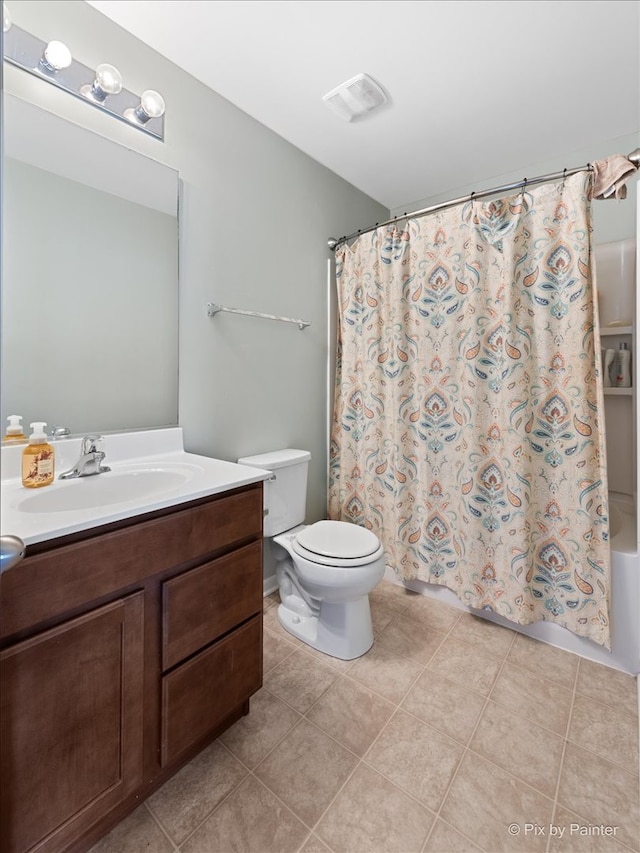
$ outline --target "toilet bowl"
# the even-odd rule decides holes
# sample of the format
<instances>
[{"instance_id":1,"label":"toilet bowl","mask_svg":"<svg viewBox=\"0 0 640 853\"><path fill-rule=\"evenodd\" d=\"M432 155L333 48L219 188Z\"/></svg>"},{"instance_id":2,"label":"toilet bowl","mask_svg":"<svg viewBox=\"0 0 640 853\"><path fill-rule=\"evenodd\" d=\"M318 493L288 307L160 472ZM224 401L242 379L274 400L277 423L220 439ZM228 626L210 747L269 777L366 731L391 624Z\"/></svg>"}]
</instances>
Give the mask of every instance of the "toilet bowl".
<instances>
[{"instance_id":1,"label":"toilet bowl","mask_svg":"<svg viewBox=\"0 0 640 853\"><path fill-rule=\"evenodd\" d=\"M340 659L351 660L364 654L374 643L368 594L382 579L385 569L384 551L378 537L371 531L347 522L323 520L310 525L303 524L306 508L306 482L310 455L307 451L285 450L238 459L239 463L272 471L272 478L265 482L265 537L271 538L275 545L276 573L281 601L277 611L278 620L286 631L317 650Z\"/></svg>"},{"instance_id":2,"label":"toilet bowl","mask_svg":"<svg viewBox=\"0 0 640 853\"><path fill-rule=\"evenodd\" d=\"M346 522L334 521L321 521L274 537L274 541L283 550L277 555L276 575L280 591L281 603L278 609L278 619L287 631L318 650L335 657L348 660L361 656L372 646L373 636L368 594L382 579L385 569L383 549L377 537L369 531ZM349 549L343 548L347 541L351 544Z\"/></svg>"}]
</instances>

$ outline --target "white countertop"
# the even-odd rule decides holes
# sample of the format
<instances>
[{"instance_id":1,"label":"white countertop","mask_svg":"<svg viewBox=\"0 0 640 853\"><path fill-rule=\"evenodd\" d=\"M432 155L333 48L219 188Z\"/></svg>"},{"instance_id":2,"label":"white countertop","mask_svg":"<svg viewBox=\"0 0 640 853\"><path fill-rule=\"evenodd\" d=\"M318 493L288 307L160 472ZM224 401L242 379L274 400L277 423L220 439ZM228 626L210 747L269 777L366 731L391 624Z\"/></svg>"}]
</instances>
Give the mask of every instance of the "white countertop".
<instances>
[{"instance_id":1,"label":"white countertop","mask_svg":"<svg viewBox=\"0 0 640 853\"><path fill-rule=\"evenodd\" d=\"M2 446L1 515L1 532L19 537L28 545L217 494L267 479L271 472L260 469L185 452L183 448L182 428L171 428L106 435L101 443L106 455L103 464L108 465L112 471L88 477L58 480L59 473L73 467L79 457L81 437L54 441L56 479L53 484L36 489L24 488L21 482L21 458L25 445ZM137 493L134 497L127 493L129 488ZM153 472L147 485L148 472Z\"/></svg>"}]
</instances>

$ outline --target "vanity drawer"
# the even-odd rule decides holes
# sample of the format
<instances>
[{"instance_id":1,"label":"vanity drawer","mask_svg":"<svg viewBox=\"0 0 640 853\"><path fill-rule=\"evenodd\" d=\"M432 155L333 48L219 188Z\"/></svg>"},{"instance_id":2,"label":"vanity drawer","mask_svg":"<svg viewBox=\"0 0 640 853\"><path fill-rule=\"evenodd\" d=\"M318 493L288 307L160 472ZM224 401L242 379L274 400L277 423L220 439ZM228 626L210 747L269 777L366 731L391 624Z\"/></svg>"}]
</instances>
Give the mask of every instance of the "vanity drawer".
<instances>
[{"instance_id":1,"label":"vanity drawer","mask_svg":"<svg viewBox=\"0 0 640 853\"><path fill-rule=\"evenodd\" d=\"M255 542L225 556L186 572L163 583L162 587L163 605L163 624L162 669L166 671L244 621L262 610L262 542Z\"/></svg>"},{"instance_id":2,"label":"vanity drawer","mask_svg":"<svg viewBox=\"0 0 640 853\"><path fill-rule=\"evenodd\" d=\"M260 615L164 677L162 683L161 765L165 767L211 731L262 686L262 615Z\"/></svg>"},{"instance_id":3,"label":"vanity drawer","mask_svg":"<svg viewBox=\"0 0 640 853\"><path fill-rule=\"evenodd\" d=\"M0 637L7 637L140 582L151 576L230 548L242 542L262 537L262 484L235 493L213 498L209 501L110 531L97 533L72 544L55 546L55 541L51 549L25 558L15 570L5 572L2 577L3 587L0 617Z\"/></svg>"}]
</instances>

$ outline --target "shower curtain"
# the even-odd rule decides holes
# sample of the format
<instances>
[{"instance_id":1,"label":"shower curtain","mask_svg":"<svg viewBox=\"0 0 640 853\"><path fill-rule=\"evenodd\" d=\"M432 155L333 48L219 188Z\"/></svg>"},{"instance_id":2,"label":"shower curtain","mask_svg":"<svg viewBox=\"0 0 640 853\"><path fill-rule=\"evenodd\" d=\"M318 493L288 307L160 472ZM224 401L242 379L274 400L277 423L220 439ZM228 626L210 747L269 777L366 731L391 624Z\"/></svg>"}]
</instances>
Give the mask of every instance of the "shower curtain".
<instances>
[{"instance_id":1,"label":"shower curtain","mask_svg":"<svg viewBox=\"0 0 640 853\"><path fill-rule=\"evenodd\" d=\"M389 564L401 579L447 585L470 608L489 609L520 625L548 619L609 648L609 555L602 385L591 250L591 174L585 172L495 201L471 201L406 222L405 227L380 228L338 249L336 270L340 316L328 516L369 527L381 538Z\"/></svg>"}]
</instances>

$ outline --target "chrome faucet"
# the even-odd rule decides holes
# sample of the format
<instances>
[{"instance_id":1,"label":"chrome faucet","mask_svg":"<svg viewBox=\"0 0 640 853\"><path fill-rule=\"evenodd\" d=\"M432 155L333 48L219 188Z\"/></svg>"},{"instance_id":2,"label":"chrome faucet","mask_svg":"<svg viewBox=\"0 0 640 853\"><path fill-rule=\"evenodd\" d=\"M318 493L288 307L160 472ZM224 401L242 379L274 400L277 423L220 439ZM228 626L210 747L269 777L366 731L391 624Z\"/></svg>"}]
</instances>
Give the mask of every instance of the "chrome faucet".
<instances>
[{"instance_id":1,"label":"chrome faucet","mask_svg":"<svg viewBox=\"0 0 640 853\"><path fill-rule=\"evenodd\" d=\"M111 469L107 466L102 465L105 455L104 451L100 450L98 445L102 440L102 436L95 434L91 434L84 437L82 440L80 456L74 467L67 471L60 474L58 479L67 479L90 476L110 471Z\"/></svg>"}]
</instances>

